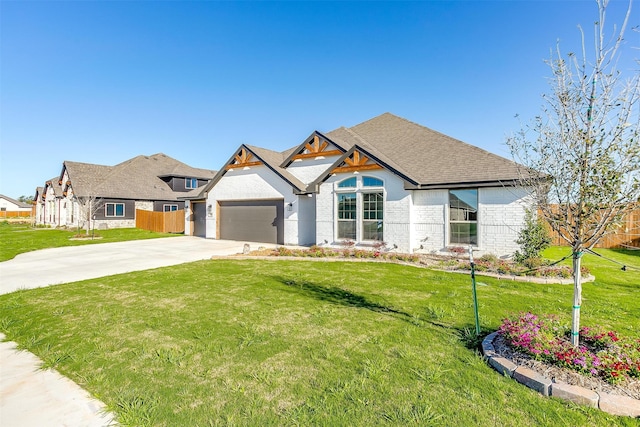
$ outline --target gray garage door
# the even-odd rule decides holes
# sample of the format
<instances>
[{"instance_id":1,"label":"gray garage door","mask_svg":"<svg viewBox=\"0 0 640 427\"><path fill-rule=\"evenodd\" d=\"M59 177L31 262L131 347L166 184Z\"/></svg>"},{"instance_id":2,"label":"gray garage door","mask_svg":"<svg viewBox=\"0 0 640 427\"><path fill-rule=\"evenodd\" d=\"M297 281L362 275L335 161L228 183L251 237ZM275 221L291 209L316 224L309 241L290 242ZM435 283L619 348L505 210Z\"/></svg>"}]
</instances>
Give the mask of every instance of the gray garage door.
<instances>
[{"instance_id":1,"label":"gray garage door","mask_svg":"<svg viewBox=\"0 0 640 427\"><path fill-rule=\"evenodd\" d=\"M219 211L220 239L248 241L281 244L284 244L284 200L263 200L259 201L251 200L249 201L232 201L220 202Z\"/></svg>"},{"instance_id":2,"label":"gray garage door","mask_svg":"<svg viewBox=\"0 0 640 427\"><path fill-rule=\"evenodd\" d=\"M198 202L200 203L193 203L192 205L194 220L194 228L193 235L200 237L206 237L206 207L205 203Z\"/></svg>"}]
</instances>

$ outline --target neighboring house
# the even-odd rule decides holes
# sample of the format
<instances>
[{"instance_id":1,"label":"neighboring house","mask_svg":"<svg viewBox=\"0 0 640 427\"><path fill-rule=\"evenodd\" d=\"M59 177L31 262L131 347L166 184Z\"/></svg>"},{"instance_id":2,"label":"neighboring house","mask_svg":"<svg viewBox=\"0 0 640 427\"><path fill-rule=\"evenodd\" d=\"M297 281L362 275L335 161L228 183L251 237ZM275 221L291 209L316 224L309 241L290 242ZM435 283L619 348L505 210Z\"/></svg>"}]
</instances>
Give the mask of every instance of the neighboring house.
<instances>
[{"instance_id":1,"label":"neighboring house","mask_svg":"<svg viewBox=\"0 0 640 427\"><path fill-rule=\"evenodd\" d=\"M528 191L517 186L522 167L516 163L399 117L387 113L350 128L343 127L324 134L316 131L300 144L283 152L242 144L207 186L188 200L192 213L186 221L187 233L213 238L301 245L315 244L338 246L349 239L360 246L371 246L378 241L385 241L388 247L405 253L445 251L448 247L472 245L479 252L509 255L519 248L515 241L524 221L525 210L531 201Z\"/></svg>"},{"instance_id":2,"label":"neighboring house","mask_svg":"<svg viewBox=\"0 0 640 427\"><path fill-rule=\"evenodd\" d=\"M160 153L150 156L138 156L114 166L109 166L68 161L64 161L60 175L46 182L44 188L35 192L39 203L41 214L36 214L38 223L54 226L66 226L85 227L89 218L94 228L112 228L135 227L135 219L136 209L151 211L171 211L184 209L184 200L177 198L209 183L216 171L194 168L164 154Z\"/></svg>"},{"instance_id":3,"label":"neighboring house","mask_svg":"<svg viewBox=\"0 0 640 427\"><path fill-rule=\"evenodd\" d=\"M44 199L45 201L44 194L44 187L36 187L36 189L33 201L34 205L34 214L33 219L36 224L44 224L44 220L45 218L44 213L45 209L44 208L45 204Z\"/></svg>"},{"instance_id":4,"label":"neighboring house","mask_svg":"<svg viewBox=\"0 0 640 427\"><path fill-rule=\"evenodd\" d=\"M4 195L0 194L0 217L6 217L9 212L22 214L23 216L25 212L32 213L32 204L24 203Z\"/></svg>"}]
</instances>

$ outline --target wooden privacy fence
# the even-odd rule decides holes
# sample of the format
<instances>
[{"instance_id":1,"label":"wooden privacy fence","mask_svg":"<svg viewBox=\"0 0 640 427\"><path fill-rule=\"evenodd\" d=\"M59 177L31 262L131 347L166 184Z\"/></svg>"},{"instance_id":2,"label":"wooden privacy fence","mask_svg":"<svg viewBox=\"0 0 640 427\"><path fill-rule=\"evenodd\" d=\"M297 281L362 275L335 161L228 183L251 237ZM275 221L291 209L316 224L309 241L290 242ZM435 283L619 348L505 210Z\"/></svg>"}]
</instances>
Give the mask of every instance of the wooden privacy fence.
<instances>
[{"instance_id":1,"label":"wooden privacy fence","mask_svg":"<svg viewBox=\"0 0 640 427\"><path fill-rule=\"evenodd\" d=\"M31 211L0 211L0 218L8 218L25 217L29 217L32 215Z\"/></svg>"},{"instance_id":2,"label":"wooden privacy fence","mask_svg":"<svg viewBox=\"0 0 640 427\"><path fill-rule=\"evenodd\" d=\"M151 231L169 233L183 233L185 230L185 214L184 210L180 210L168 212L156 212L136 209L136 228L143 229Z\"/></svg>"},{"instance_id":3,"label":"wooden privacy fence","mask_svg":"<svg viewBox=\"0 0 640 427\"><path fill-rule=\"evenodd\" d=\"M622 225L612 233L602 238L599 243L594 247L598 248L603 248L607 249L611 248L640 247L640 209L636 209L624 218ZM552 245L565 246L567 245L566 241L561 238L556 232L549 230L552 241Z\"/></svg>"}]
</instances>

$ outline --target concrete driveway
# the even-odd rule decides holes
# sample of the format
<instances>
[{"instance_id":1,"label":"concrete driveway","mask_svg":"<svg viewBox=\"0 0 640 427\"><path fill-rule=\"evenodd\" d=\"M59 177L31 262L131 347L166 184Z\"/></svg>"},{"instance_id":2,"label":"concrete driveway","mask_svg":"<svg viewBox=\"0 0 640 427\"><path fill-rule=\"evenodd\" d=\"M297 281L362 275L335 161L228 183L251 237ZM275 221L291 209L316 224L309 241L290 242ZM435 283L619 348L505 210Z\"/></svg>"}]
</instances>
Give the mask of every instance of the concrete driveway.
<instances>
[{"instance_id":1,"label":"concrete driveway","mask_svg":"<svg viewBox=\"0 0 640 427\"><path fill-rule=\"evenodd\" d=\"M186 236L177 237L48 249L22 254L11 260L0 263L0 295L23 289L28 289L106 276L115 274L173 265L220 256L242 253L244 242L212 240ZM4 427L45 427L49 426L94 427L112 425L112 415L104 412L104 403L94 399L80 387L54 370L39 370L40 360L32 354L24 351L17 351L14 342L0 342L0 425ZM252 249L276 246L262 243L249 243ZM5 337L0 333L0 341Z\"/></svg>"},{"instance_id":2,"label":"concrete driveway","mask_svg":"<svg viewBox=\"0 0 640 427\"><path fill-rule=\"evenodd\" d=\"M11 260L0 263L0 295L22 289L28 289L107 276L116 274L162 267L211 258L213 255L220 256L242 253L244 242L207 239L188 236L121 242L54 248L20 254ZM252 250L260 246L267 247L277 246L261 243L249 243Z\"/></svg>"}]
</instances>

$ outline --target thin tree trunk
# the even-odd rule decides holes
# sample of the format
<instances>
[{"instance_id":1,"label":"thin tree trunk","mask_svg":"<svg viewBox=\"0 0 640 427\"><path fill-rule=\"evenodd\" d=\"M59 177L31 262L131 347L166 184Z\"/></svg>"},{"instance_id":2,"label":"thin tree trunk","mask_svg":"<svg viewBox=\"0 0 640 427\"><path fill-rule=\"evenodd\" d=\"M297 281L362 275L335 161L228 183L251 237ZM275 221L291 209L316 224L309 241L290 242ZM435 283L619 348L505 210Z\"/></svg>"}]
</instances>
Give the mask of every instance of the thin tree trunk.
<instances>
[{"instance_id":1,"label":"thin tree trunk","mask_svg":"<svg viewBox=\"0 0 640 427\"><path fill-rule=\"evenodd\" d=\"M578 347L579 343L580 318L581 294L582 290L581 275L581 265L582 251L581 250L574 250L573 255L573 262L574 292L572 316L571 343L574 347Z\"/></svg>"}]
</instances>

